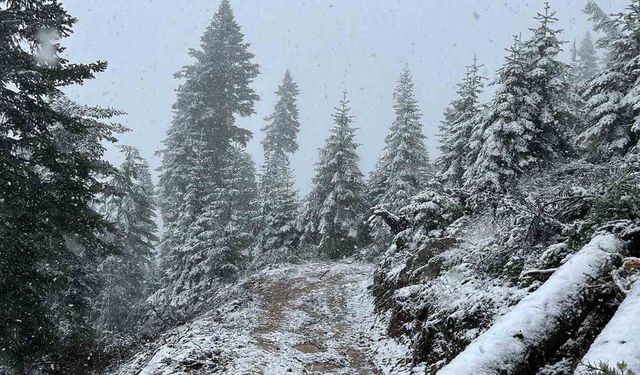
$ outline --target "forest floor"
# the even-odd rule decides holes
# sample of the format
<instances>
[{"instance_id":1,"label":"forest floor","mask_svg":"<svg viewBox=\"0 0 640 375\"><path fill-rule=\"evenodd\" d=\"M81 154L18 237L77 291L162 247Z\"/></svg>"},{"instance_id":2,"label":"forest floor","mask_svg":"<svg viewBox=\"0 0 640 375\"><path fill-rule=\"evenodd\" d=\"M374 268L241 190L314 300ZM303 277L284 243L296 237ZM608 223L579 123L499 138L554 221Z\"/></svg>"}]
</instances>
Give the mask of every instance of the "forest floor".
<instances>
[{"instance_id":1,"label":"forest floor","mask_svg":"<svg viewBox=\"0 0 640 375\"><path fill-rule=\"evenodd\" d=\"M371 282L373 267L367 263L328 262L284 266L258 273L239 284L233 298L213 311L167 333L136 355L128 363L117 370L116 374L360 374L404 374L404 360L408 355L406 347L385 336L384 325L374 314L372 299L367 289Z\"/></svg>"}]
</instances>

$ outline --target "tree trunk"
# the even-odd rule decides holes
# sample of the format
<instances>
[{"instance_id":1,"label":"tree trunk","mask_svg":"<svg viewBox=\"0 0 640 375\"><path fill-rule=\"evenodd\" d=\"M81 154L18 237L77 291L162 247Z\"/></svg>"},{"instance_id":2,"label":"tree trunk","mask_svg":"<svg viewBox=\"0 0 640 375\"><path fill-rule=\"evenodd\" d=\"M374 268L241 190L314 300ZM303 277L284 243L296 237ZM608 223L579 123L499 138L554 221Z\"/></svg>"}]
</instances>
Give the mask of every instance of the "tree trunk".
<instances>
[{"instance_id":1,"label":"tree trunk","mask_svg":"<svg viewBox=\"0 0 640 375\"><path fill-rule=\"evenodd\" d=\"M542 286L519 302L512 310L501 317L485 332L468 345L468 347L437 373L441 375L535 374L538 366L566 340L568 334L578 326L588 309L589 297L589 283L606 275L612 268L610 259L612 255L623 250L625 243L612 234L602 234L597 236L556 271Z\"/></svg>"},{"instance_id":2,"label":"tree trunk","mask_svg":"<svg viewBox=\"0 0 640 375\"><path fill-rule=\"evenodd\" d=\"M581 363L575 371L576 375L586 374L588 365L596 365L602 362L606 362L612 367L621 362L626 362L630 369L640 374L640 324L636 321L640 315L640 282L636 282L634 286L629 294L622 303L613 317L597 337L581 361Z\"/></svg>"}]
</instances>

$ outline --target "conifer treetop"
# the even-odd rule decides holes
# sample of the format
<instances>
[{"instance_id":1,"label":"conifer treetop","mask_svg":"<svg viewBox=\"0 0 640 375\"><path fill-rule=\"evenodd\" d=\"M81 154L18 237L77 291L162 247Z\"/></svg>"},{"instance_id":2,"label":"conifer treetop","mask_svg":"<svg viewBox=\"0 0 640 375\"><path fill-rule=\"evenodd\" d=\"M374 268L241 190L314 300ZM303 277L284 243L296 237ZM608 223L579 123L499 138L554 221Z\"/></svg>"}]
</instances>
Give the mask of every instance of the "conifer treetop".
<instances>
[{"instance_id":1,"label":"conifer treetop","mask_svg":"<svg viewBox=\"0 0 640 375\"><path fill-rule=\"evenodd\" d=\"M262 143L265 153L273 150L285 153L293 153L298 150L297 137L300 128L299 119L299 113L296 101L299 92L297 84L294 82L288 69L287 68L282 82L278 87L276 94L278 99L275 105L273 113L264 119L269 123L262 129L265 133L265 137Z\"/></svg>"}]
</instances>

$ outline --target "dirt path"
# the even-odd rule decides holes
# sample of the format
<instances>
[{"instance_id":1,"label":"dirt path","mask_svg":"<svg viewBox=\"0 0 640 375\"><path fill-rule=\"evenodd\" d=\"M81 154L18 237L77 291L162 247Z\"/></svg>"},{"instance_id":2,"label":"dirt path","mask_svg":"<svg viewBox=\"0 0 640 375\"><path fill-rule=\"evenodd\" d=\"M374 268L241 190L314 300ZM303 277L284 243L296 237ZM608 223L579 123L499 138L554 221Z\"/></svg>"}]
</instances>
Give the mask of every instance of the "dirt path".
<instances>
[{"instance_id":1,"label":"dirt path","mask_svg":"<svg viewBox=\"0 0 640 375\"><path fill-rule=\"evenodd\" d=\"M367 263L315 263L282 266L276 269L263 271L230 288L227 301L192 321L168 331L109 374L127 375L218 374L242 375L319 374L400 374L396 365L406 358L407 348L384 336L384 325L375 319L371 297L367 290L374 269ZM374 364L382 366L385 370L381 373Z\"/></svg>"},{"instance_id":2,"label":"dirt path","mask_svg":"<svg viewBox=\"0 0 640 375\"><path fill-rule=\"evenodd\" d=\"M263 353L263 361L254 365L257 374L275 374L287 371L297 373L378 374L372 362L367 323L373 318L370 302L365 290L372 271L368 265L358 264L324 263L307 265L295 268L278 270L272 274L268 273L254 285L260 311L252 336Z\"/></svg>"}]
</instances>

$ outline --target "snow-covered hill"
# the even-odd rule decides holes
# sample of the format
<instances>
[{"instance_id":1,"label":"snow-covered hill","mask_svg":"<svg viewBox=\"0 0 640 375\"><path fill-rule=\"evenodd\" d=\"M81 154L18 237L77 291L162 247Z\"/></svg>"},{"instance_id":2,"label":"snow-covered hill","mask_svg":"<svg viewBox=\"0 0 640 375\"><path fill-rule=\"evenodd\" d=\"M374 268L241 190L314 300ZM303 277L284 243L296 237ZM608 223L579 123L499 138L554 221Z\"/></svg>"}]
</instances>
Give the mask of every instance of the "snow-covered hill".
<instances>
[{"instance_id":1,"label":"snow-covered hill","mask_svg":"<svg viewBox=\"0 0 640 375\"><path fill-rule=\"evenodd\" d=\"M371 282L373 267L368 263L312 263L300 265L289 265L264 271L245 280L227 291L228 300L201 316L164 334L110 374L287 374L400 374L406 371L403 366L408 355L407 349L384 335L384 323L376 319L370 294L367 289Z\"/></svg>"}]
</instances>

